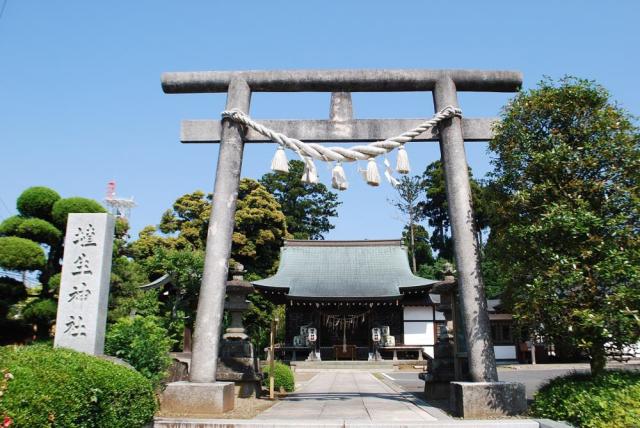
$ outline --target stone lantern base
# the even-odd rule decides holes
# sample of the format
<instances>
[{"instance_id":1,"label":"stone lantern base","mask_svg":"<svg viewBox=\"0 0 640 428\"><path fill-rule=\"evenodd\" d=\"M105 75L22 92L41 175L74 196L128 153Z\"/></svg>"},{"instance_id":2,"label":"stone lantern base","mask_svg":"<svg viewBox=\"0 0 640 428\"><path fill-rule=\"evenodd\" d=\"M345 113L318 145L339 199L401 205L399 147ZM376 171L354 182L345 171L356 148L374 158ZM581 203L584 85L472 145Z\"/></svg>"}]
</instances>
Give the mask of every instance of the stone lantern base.
<instances>
[{"instance_id":1,"label":"stone lantern base","mask_svg":"<svg viewBox=\"0 0 640 428\"><path fill-rule=\"evenodd\" d=\"M247 340L230 340L224 339L221 344L220 356L217 368L216 381L235 382L235 393L237 397L244 398L252 396L259 397L261 393L261 386L262 376L259 369L258 361L254 354L251 342Z\"/></svg>"}]
</instances>

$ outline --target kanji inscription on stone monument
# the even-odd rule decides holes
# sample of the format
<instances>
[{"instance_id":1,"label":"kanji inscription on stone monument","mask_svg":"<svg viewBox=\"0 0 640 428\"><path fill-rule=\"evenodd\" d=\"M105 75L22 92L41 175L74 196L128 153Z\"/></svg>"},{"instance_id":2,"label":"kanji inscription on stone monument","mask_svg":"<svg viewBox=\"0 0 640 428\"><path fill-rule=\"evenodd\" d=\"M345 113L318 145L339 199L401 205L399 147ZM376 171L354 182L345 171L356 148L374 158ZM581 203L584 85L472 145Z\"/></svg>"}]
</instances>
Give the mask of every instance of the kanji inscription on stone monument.
<instances>
[{"instance_id":1,"label":"kanji inscription on stone monument","mask_svg":"<svg viewBox=\"0 0 640 428\"><path fill-rule=\"evenodd\" d=\"M94 355L103 354L113 244L114 228L114 218L108 214L69 214L64 250L62 275L59 293L55 340L55 346L68 348Z\"/></svg>"}]
</instances>

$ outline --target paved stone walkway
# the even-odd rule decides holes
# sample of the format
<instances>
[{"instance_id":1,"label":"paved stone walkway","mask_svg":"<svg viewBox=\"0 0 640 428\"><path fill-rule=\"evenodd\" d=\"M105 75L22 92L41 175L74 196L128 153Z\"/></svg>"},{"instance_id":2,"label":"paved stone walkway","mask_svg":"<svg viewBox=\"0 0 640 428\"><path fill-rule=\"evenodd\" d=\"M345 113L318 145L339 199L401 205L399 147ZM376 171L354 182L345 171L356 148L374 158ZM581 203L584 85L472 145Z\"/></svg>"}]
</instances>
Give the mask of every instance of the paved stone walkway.
<instances>
[{"instance_id":1,"label":"paved stone walkway","mask_svg":"<svg viewBox=\"0 0 640 428\"><path fill-rule=\"evenodd\" d=\"M281 402L259 415L254 419L265 420L312 420L331 421L342 420L352 422L409 422L432 421L437 419L411 402L404 395L394 391L370 373L358 372L324 372L318 374L298 391L289 395Z\"/></svg>"}]
</instances>

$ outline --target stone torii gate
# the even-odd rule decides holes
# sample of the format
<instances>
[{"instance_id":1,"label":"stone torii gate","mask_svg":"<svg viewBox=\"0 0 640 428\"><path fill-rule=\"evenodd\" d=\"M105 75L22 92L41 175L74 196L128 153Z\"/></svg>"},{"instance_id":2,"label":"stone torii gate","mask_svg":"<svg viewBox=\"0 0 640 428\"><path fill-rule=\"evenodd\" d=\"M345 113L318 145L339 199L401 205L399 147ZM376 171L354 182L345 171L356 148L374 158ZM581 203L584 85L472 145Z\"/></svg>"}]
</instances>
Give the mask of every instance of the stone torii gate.
<instances>
[{"instance_id":1,"label":"stone torii gate","mask_svg":"<svg viewBox=\"0 0 640 428\"><path fill-rule=\"evenodd\" d=\"M352 118L351 92L432 91L436 112L447 106L459 107L457 91L496 92L515 92L521 87L522 73L510 71L444 70L297 70L293 71L241 71L171 72L162 74L162 87L165 93L227 93L226 110L238 109L249 115L251 92L332 92L330 120L262 120L258 122L290 137L309 142L365 142L378 141L401 133L421 123L423 119L356 119ZM182 385L175 395L187 396L192 400L208 384L214 389L224 303L235 211L241 170L244 143L265 143L270 141L255 131L226 119L220 120L183 121L181 135L182 143L220 143L213 198L213 204L207 238L204 273L198 305L189 382ZM439 141L446 183L446 190L458 276L460 302L467 344L470 377L473 382L498 382L477 244L474 231L473 212L464 141L488 141L492 136L491 126L494 119L472 119L452 117L418 137L413 141ZM209 409L227 410L230 405L212 401ZM217 397L228 396L217 392Z\"/></svg>"}]
</instances>

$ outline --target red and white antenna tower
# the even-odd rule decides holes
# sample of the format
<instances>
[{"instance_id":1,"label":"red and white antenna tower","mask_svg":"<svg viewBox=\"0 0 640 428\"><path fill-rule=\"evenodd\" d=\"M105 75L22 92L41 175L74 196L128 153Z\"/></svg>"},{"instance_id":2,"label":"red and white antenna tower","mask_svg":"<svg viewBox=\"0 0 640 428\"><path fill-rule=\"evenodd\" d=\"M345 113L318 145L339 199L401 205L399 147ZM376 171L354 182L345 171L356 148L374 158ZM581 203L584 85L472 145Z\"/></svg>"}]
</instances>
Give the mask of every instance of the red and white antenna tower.
<instances>
[{"instance_id":1,"label":"red and white antenna tower","mask_svg":"<svg viewBox=\"0 0 640 428\"><path fill-rule=\"evenodd\" d=\"M133 197L127 199L123 198L116 198L116 184L115 180L108 181L105 202L110 211L114 216L129 219L131 213L131 209L135 207L136 203L134 202Z\"/></svg>"}]
</instances>

